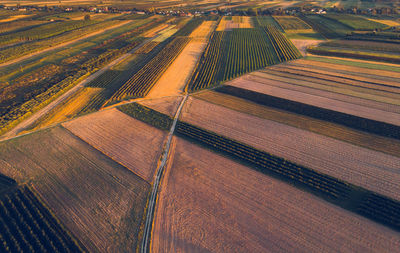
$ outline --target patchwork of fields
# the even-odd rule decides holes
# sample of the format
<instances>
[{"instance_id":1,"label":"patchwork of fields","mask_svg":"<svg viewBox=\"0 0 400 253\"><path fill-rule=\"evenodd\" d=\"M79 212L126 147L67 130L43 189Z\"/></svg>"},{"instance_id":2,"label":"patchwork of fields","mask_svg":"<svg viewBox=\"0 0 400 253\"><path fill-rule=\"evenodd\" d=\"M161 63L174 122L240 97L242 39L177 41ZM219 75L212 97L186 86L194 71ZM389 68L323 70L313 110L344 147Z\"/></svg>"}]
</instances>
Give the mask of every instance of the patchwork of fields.
<instances>
[{"instance_id":1,"label":"patchwork of fields","mask_svg":"<svg viewBox=\"0 0 400 253\"><path fill-rule=\"evenodd\" d=\"M205 10L219 9L212 13L194 12L190 18L183 12L168 12L167 7L191 8L192 4L179 2L137 3L150 9L147 14L121 13L98 14L82 12L17 12L0 9L0 131L1 135L0 148L0 252L276 252L396 252L400 247L400 71L400 34L395 16L355 15L328 11L327 15L301 11L287 16L280 8L308 9L307 4L298 2L233 1L225 4L209 0L191 3Z\"/></svg>"}]
</instances>

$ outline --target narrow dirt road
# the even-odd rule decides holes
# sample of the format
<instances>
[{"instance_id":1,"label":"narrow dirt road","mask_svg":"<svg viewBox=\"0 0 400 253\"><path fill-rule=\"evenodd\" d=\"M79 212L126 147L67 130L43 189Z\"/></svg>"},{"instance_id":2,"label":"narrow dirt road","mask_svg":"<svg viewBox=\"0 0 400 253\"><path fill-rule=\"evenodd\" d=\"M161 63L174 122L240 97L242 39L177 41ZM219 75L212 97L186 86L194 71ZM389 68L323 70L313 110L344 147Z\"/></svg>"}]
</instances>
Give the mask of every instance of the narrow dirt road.
<instances>
[{"instance_id":1,"label":"narrow dirt road","mask_svg":"<svg viewBox=\"0 0 400 253\"><path fill-rule=\"evenodd\" d=\"M23 56L0 64L0 68L3 67L18 63L31 57L39 55L59 48L67 46L74 43L100 34L127 24L133 22L131 19L130 21L126 21L116 25L112 26L109 27L102 30L91 33L70 41L56 45L56 46L45 49L26 55Z\"/></svg>"},{"instance_id":2,"label":"narrow dirt road","mask_svg":"<svg viewBox=\"0 0 400 253\"><path fill-rule=\"evenodd\" d=\"M179 117L184 104L186 102L188 95L186 94L179 107L174 117L174 120L169 133L166 145L162 154L162 159L160 164L158 168L157 167L156 177L153 184L151 195L149 200L147 213L145 223L143 238L141 246L141 253L145 253L149 252L149 247L150 243L153 220L158 190L160 184L160 180L163 174L167 160L170 149L171 142L176 126Z\"/></svg>"}]
</instances>

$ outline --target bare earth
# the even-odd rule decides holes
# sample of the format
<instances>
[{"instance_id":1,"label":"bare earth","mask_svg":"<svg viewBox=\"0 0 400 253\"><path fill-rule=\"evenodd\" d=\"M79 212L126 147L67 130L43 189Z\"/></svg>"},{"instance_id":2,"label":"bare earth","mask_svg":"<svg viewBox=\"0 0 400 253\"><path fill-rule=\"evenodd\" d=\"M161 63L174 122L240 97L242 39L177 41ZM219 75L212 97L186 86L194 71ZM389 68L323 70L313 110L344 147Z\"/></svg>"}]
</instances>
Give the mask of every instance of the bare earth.
<instances>
[{"instance_id":1,"label":"bare earth","mask_svg":"<svg viewBox=\"0 0 400 253\"><path fill-rule=\"evenodd\" d=\"M291 39L292 42L302 54L304 56L308 55L307 54L306 50L308 46L315 45L322 42L321 40L311 40L295 39Z\"/></svg>"},{"instance_id":2,"label":"bare earth","mask_svg":"<svg viewBox=\"0 0 400 253\"><path fill-rule=\"evenodd\" d=\"M62 125L77 136L117 162L123 165L145 180L151 182L160 156L162 151L163 144L166 138L166 133L160 130L135 119L121 112L117 109L113 109L101 111L97 113L91 114L65 123Z\"/></svg>"},{"instance_id":3,"label":"bare earth","mask_svg":"<svg viewBox=\"0 0 400 253\"><path fill-rule=\"evenodd\" d=\"M196 65L198 60L202 53L206 45L206 42L189 42L187 46L183 50L180 54L166 71L156 83L153 88L150 92L147 97L150 98L154 98L168 96L180 95L189 79Z\"/></svg>"},{"instance_id":4,"label":"bare earth","mask_svg":"<svg viewBox=\"0 0 400 253\"><path fill-rule=\"evenodd\" d=\"M364 148L311 132L269 120L263 119L200 100L190 97L186 103L181 116L181 120L198 126L239 141L246 144L296 163L354 184L396 199L400 200L400 158Z\"/></svg>"},{"instance_id":5,"label":"bare earth","mask_svg":"<svg viewBox=\"0 0 400 253\"><path fill-rule=\"evenodd\" d=\"M84 245L91 252L126 252L136 248L139 230L150 185L130 171L99 152L66 130L58 127L38 132L33 134L0 143L0 172L15 179L19 183L31 183L58 218Z\"/></svg>"},{"instance_id":6,"label":"bare earth","mask_svg":"<svg viewBox=\"0 0 400 253\"><path fill-rule=\"evenodd\" d=\"M395 252L400 246L400 238L399 233L337 207L279 181L188 142L182 139L176 139L175 153L171 155L171 159L161 186L153 228L151 248L152 252Z\"/></svg>"},{"instance_id":7,"label":"bare earth","mask_svg":"<svg viewBox=\"0 0 400 253\"><path fill-rule=\"evenodd\" d=\"M367 107L346 102L335 100L330 98L322 97L297 91L285 89L264 84L257 83L241 77L227 83L229 85L249 90L282 98L307 104L344 113L388 123L396 125L400 125L400 118L398 114Z\"/></svg>"},{"instance_id":8,"label":"bare earth","mask_svg":"<svg viewBox=\"0 0 400 253\"><path fill-rule=\"evenodd\" d=\"M167 115L174 117L175 114L179 106L182 99L182 97L180 96L173 96L171 97L159 98L140 101L138 103L143 105Z\"/></svg>"}]
</instances>

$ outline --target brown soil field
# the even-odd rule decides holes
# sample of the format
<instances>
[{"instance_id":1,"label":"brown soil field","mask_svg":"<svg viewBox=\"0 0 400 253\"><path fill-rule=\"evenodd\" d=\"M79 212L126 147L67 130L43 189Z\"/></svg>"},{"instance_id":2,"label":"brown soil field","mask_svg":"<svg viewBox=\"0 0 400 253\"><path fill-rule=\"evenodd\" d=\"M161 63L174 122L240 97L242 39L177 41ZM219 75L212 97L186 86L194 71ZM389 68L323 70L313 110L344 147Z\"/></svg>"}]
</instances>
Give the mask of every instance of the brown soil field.
<instances>
[{"instance_id":1,"label":"brown soil field","mask_svg":"<svg viewBox=\"0 0 400 253\"><path fill-rule=\"evenodd\" d=\"M79 239L90 252L126 252L136 248L138 242L137 238L141 225L150 185L132 172L102 154L63 128L58 127L49 129L0 143L0 172L15 179L19 183L31 183L36 190L62 223Z\"/></svg>"},{"instance_id":2,"label":"brown soil field","mask_svg":"<svg viewBox=\"0 0 400 253\"><path fill-rule=\"evenodd\" d=\"M182 99L182 98L183 97L180 96L176 97L169 97L153 99L145 100L138 102L140 104L167 115L174 117Z\"/></svg>"},{"instance_id":3,"label":"brown soil field","mask_svg":"<svg viewBox=\"0 0 400 253\"><path fill-rule=\"evenodd\" d=\"M377 78L381 77L388 78L395 78L400 79L400 73L398 72L383 70L379 70L375 69L358 67L338 64L328 63L317 61L303 59L299 59L295 61L292 61L288 64L293 65L299 65L311 67L316 68L320 68L322 67L328 69L333 69L336 71L346 71L350 72L354 74L363 74L374 75L376 79Z\"/></svg>"},{"instance_id":4,"label":"brown soil field","mask_svg":"<svg viewBox=\"0 0 400 253\"><path fill-rule=\"evenodd\" d=\"M353 144L399 157L400 157L400 141L393 139L371 134L370 134L325 121L315 119L305 116L264 106L239 98L233 96L212 91L196 94L194 97L221 106L261 118L274 121L313 132Z\"/></svg>"},{"instance_id":5,"label":"brown soil field","mask_svg":"<svg viewBox=\"0 0 400 253\"><path fill-rule=\"evenodd\" d=\"M272 74L272 71L257 71L251 73L246 76L240 77L243 79L247 79L258 82L274 84L275 83L286 83L291 84L296 86L300 86L312 88L350 96L368 100L371 100L396 106L400 106L400 97L398 94L388 93L390 92L376 90L360 87L324 80L313 78L296 76L291 74L278 72Z\"/></svg>"},{"instance_id":6,"label":"brown soil field","mask_svg":"<svg viewBox=\"0 0 400 253\"><path fill-rule=\"evenodd\" d=\"M229 85L245 89L286 99L319 107L353 115L396 125L400 125L400 119L399 114L376 109L341 101L335 100L330 98L322 97L297 91L285 89L268 85L258 83L248 80L242 78L238 78L228 83Z\"/></svg>"},{"instance_id":7,"label":"brown soil field","mask_svg":"<svg viewBox=\"0 0 400 253\"><path fill-rule=\"evenodd\" d=\"M294 79L282 78L278 76L276 77L263 73L258 72L249 74L245 79L254 82L266 85L274 86L286 89L302 92L328 98L359 105L395 113L400 113L400 106L376 101L363 98L361 93L361 97L355 96L351 93L345 91L344 94L333 92L329 89L325 90L319 88L318 84L310 83L305 82ZM351 95L346 95L348 93Z\"/></svg>"},{"instance_id":8,"label":"brown soil field","mask_svg":"<svg viewBox=\"0 0 400 253\"><path fill-rule=\"evenodd\" d=\"M337 73L333 68L331 71L316 69L311 69L308 67L294 66L290 66L283 64L285 65L273 66L269 67L268 70L281 71L297 75L303 75L316 78L324 79L341 82L346 82L346 83L367 88L376 89L396 93L400 93L400 82L394 82L382 80L373 79L372 77L367 77L359 76L352 74Z\"/></svg>"},{"instance_id":9,"label":"brown soil field","mask_svg":"<svg viewBox=\"0 0 400 253\"><path fill-rule=\"evenodd\" d=\"M190 97L187 101L182 111L181 120L254 147L290 161L354 184L396 199L400 200L400 158L358 146L309 131L243 113Z\"/></svg>"},{"instance_id":10,"label":"brown soil field","mask_svg":"<svg viewBox=\"0 0 400 253\"><path fill-rule=\"evenodd\" d=\"M145 180L151 182L153 178L153 174L158 162L167 133L144 123L129 116L121 112L117 109L112 109L103 111L85 116L63 124L64 127L80 138L117 162L121 164Z\"/></svg>"},{"instance_id":11,"label":"brown soil field","mask_svg":"<svg viewBox=\"0 0 400 253\"><path fill-rule=\"evenodd\" d=\"M151 248L151 252L394 252L400 247L400 238L399 233L330 204L284 183L181 139L175 139L175 150L172 154L162 182L154 222Z\"/></svg>"},{"instance_id":12,"label":"brown soil field","mask_svg":"<svg viewBox=\"0 0 400 253\"><path fill-rule=\"evenodd\" d=\"M180 95L184 89L191 76L202 53L207 44L206 42L190 41L186 46L161 77L156 83L152 89L147 96L149 98L157 98L167 96L173 96Z\"/></svg>"},{"instance_id":13,"label":"brown soil field","mask_svg":"<svg viewBox=\"0 0 400 253\"><path fill-rule=\"evenodd\" d=\"M50 112L44 119L40 120L40 122L34 124L38 125L33 129L35 130L61 122L66 120L71 119L77 115L90 101L94 97L101 92L102 88L87 88L85 87L72 96L68 101L59 105Z\"/></svg>"}]
</instances>

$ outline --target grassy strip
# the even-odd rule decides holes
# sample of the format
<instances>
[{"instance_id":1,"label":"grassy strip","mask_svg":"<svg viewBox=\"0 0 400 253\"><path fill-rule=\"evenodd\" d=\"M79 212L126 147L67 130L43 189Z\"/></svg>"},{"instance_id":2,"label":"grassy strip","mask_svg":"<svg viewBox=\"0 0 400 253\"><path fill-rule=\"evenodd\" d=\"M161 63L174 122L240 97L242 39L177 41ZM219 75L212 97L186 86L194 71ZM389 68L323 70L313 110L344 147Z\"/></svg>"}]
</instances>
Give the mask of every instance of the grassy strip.
<instances>
[{"instance_id":1,"label":"grassy strip","mask_svg":"<svg viewBox=\"0 0 400 253\"><path fill-rule=\"evenodd\" d=\"M259 104L276 108L303 115L322 120L339 124L349 127L379 135L392 138L400 139L400 126L390 124L360 117L344 113L318 107L269 95L231 86L224 86L215 90L220 92L225 93L249 100Z\"/></svg>"},{"instance_id":2,"label":"grassy strip","mask_svg":"<svg viewBox=\"0 0 400 253\"><path fill-rule=\"evenodd\" d=\"M400 67L393 66L387 65L377 64L365 62L354 61L343 59L335 59L323 57L313 56L308 56L304 59L309 60L311 60L316 61L343 65L359 67L373 69L381 70L385 70L397 72L400 72Z\"/></svg>"},{"instance_id":3,"label":"grassy strip","mask_svg":"<svg viewBox=\"0 0 400 253\"><path fill-rule=\"evenodd\" d=\"M356 213L394 229L400 232L400 202L348 183L310 169L251 147L241 143L191 125L183 122L178 122L177 127L177 134L190 140L198 143L206 147L235 159L244 164L256 169L267 175L272 176L313 194L321 198L345 209Z\"/></svg>"},{"instance_id":4,"label":"grassy strip","mask_svg":"<svg viewBox=\"0 0 400 253\"><path fill-rule=\"evenodd\" d=\"M135 103L133 103L129 104L123 105L117 108L124 113L141 121L146 123L163 130L168 130L171 128L172 124L172 118L166 115L145 106Z\"/></svg>"},{"instance_id":5,"label":"grassy strip","mask_svg":"<svg viewBox=\"0 0 400 253\"><path fill-rule=\"evenodd\" d=\"M310 47L306 49L310 53L318 55L327 56L341 57L359 59L377 61L392 63L400 63L400 57L399 55L382 53L368 52L355 51L350 49L338 48L333 49L329 48L321 47Z\"/></svg>"}]
</instances>

